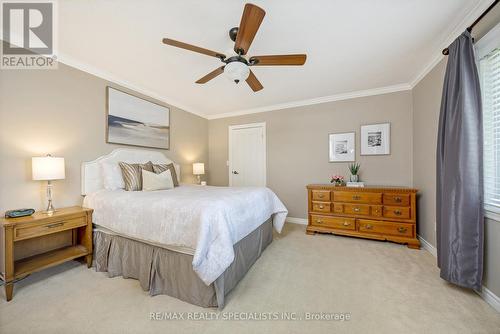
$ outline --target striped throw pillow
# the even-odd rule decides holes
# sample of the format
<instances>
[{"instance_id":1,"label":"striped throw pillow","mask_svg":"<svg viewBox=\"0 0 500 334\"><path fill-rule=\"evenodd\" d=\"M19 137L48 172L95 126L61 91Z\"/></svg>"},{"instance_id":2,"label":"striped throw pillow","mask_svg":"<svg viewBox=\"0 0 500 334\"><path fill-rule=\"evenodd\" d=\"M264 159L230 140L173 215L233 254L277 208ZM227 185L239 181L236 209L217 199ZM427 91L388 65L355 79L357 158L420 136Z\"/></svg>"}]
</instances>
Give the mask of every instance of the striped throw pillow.
<instances>
[{"instance_id":1,"label":"striped throw pillow","mask_svg":"<svg viewBox=\"0 0 500 334\"><path fill-rule=\"evenodd\" d=\"M123 162L120 162L119 165L121 169L124 182L125 186L125 190L130 191L138 191L142 190L142 171L143 169L147 171L153 172L153 165L150 161L144 164L131 164Z\"/></svg>"},{"instance_id":2,"label":"striped throw pillow","mask_svg":"<svg viewBox=\"0 0 500 334\"><path fill-rule=\"evenodd\" d=\"M174 187L178 187L179 185L178 178L176 172L175 167L173 163L169 163L171 164L155 164L153 165L153 169L154 173L159 174L167 170L170 170L174 185Z\"/></svg>"}]
</instances>

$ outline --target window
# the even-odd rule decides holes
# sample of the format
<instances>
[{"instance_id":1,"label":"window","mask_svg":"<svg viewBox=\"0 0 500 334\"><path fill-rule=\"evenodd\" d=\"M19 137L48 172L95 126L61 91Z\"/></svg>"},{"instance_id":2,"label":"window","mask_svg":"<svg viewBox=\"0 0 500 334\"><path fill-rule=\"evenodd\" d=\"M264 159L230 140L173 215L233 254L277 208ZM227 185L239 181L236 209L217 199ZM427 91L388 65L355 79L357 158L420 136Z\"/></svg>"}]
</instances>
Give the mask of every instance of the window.
<instances>
[{"instance_id":1,"label":"window","mask_svg":"<svg viewBox=\"0 0 500 334\"><path fill-rule=\"evenodd\" d=\"M484 151L484 193L485 209L489 211L500 213L500 25L491 30L477 45L477 55L479 66L481 88L483 107Z\"/></svg>"}]
</instances>

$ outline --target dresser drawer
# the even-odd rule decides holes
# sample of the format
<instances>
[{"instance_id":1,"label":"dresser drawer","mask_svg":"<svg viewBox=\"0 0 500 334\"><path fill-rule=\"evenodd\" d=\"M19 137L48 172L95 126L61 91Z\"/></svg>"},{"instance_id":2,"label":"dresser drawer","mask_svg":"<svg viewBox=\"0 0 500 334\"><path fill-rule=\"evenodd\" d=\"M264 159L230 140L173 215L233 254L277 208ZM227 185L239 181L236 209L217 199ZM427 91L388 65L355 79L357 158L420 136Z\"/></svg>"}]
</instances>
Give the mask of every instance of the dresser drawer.
<instances>
[{"instance_id":1,"label":"dresser drawer","mask_svg":"<svg viewBox=\"0 0 500 334\"><path fill-rule=\"evenodd\" d=\"M400 206L410 206L410 195L408 194L390 194L386 193L384 194L383 195L383 202L385 205Z\"/></svg>"},{"instance_id":2,"label":"dresser drawer","mask_svg":"<svg viewBox=\"0 0 500 334\"><path fill-rule=\"evenodd\" d=\"M376 193L354 192L347 192L337 191L339 192L334 192L333 196L333 200L337 202L363 203L370 204L382 204L382 193Z\"/></svg>"},{"instance_id":3,"label":"dresser drawer","mask_svg":"<svg viewBox=\"0 0 500 334\"><path fill-rule=\"evenodd\" d=\"M360 232L381 234L387 235L407 237L414 238L413 231L413 224L398 223L386 222L367 220L358 220L358 227Z\"/></svg>"},{"instance_id":4,"label":"dresser drawer","mask_svg":"<svg viewBox=\"0 0 500 334\"><path fill-rule=\"evenodd\" d=\"M329 213L331 210L331 203L327 202L313 202L312 205L312 211L317 212L322 212Z\"/></svg>"},{"instance_id":5,"label":"dresser drawer","mask_svg":"<svg viewBox=\"0 0 500 334\"><path fill-rule=\"evenodd\" d=\"M345 214L364 215L369 215L370 213L370 207L369 205L359 204L344 204L344 212Z\"/></svg>"},{"instance_id":6,"label":"dresser drawer","mask_svg":"<svg viewBox=\"0 0 500 334\"><path fill-rule=\"evenodd\" d=\"M340 203L333 203L333 212L339 214L345 213L344 212L344 204Z\"/></svg>"},{"instance_id":7,"label":"dresser drawer","mask_svg":"<svg viewBox=\"0 0 500 334\"><path fill-rule=\"evenodd\" d=\"M370 208L371 215L377 217L381 217L383 214L383 207L380 205L371 205Z\"/></svg>"},{"instance_id":8,"label":"dresser drawer","mask_svg":"<svg viewBox=\"0 0 500 334\"><path fill-rule=\"evenodd\" d=\"M383 212L383 216L388 218L409 219L410 217L410 208L408 207L400 207L388 206L384 206Z\"/></svg>"},{"instance_id":9,"label":"dresser drawer","mask_svg":"<svg viewBox=\"0 0 500 334\"><path fill-rule=\"evenodd\" d=\"M355 230L355 220L351 218L332 217L313 215L311 215L311 224L315 226L322 227L326 227L338 229L349 230Z\"/></svg>"},{"instance_id":10,"label":"dresser drawer","mask_svg":"<svg viewBox=\"0 0 500 334\"><path fill-rule=\"evenodd\" d=\"M37 224L28 224L22 225L15 227L14 232L14 239L15 241L48 234L54 233L87 225L86 217L78 217L80 218L67 219L69 220L54 221L49 223Z\"/></svg>"},{"instance_id":11,"label":"dresser drawer","mask_svg":"<svg viewBox=\"0 0 500 334\"><path fill-rule=\"evenodd\" d=\"M312 190L312 200L321 201L330 201L330 191L326 190Z\"/></svg>"}]
</instances>

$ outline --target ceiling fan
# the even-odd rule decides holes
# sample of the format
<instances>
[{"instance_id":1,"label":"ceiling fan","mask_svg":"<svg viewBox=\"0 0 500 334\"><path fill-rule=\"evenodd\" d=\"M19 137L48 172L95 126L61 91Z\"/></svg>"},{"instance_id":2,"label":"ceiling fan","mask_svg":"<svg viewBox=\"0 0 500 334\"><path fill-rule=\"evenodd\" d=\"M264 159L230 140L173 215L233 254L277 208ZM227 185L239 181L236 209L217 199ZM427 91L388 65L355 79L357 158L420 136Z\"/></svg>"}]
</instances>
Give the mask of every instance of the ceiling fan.
<instances>
[{"instance_id":1,"label":"ceiling fan","mask_svg":"<svg viewBox=\"0 0 500 334\"><path fill-rule=\"evenodd\" d=\"M229 30L230 39L235 42L234 49L236 55L228 57L221 53L167 38L163 38L163 43L169 45L218 58L225 64L196 81L199 84L203 84L223 73L233 80L236 84L243 80L245 80L252 90L256 92L264 88L249 67L254 66L296 65L303 65L306 60L306 54L270 55L245 57L265 15L265 11L256 5L250 4L246 4L244 9L239 27L235 27Z\"/></svg>"}]
</instances>

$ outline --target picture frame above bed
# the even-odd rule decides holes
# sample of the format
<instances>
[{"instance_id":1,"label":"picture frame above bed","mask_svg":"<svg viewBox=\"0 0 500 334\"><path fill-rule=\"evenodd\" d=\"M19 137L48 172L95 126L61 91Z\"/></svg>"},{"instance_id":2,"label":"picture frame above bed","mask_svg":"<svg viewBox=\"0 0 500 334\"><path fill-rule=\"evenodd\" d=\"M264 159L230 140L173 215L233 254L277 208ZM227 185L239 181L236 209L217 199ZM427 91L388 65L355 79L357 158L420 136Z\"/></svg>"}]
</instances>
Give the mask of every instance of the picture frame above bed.
<instances>
[{"instance_id":1,"label":"picture frame above bed","mask_svg":"<svg viewBox=\"0 0 500 334\"><path fill-rule=\"evenodd\" d=\"M170 149L170 108L159 104L133 95L107 85L106 90L106 142L110 143L151 148Z\"/></svg>"}]
</instances>

